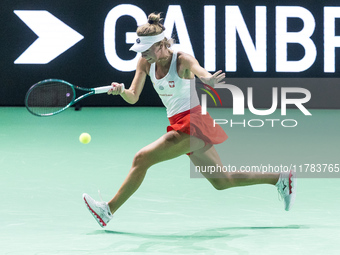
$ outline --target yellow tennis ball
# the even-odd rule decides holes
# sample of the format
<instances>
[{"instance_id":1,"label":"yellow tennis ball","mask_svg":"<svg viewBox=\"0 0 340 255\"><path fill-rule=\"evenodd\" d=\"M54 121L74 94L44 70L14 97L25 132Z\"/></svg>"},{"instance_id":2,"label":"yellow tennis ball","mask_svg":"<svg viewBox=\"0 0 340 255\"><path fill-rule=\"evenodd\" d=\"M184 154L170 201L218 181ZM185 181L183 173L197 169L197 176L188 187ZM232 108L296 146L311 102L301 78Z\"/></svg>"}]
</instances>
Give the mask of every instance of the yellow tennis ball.
<instances>
[{"instance_id":1,"label":"yellow tennis ball","mask_svg":"<svg viewBox=\"0 0 340 255\"><path fill-rule=\"evenodd\" d=\"M84 144L88 144L91 140L91 136L87 133L82 133L79 137L79 141Z\"/></svg>"}]
</instances>

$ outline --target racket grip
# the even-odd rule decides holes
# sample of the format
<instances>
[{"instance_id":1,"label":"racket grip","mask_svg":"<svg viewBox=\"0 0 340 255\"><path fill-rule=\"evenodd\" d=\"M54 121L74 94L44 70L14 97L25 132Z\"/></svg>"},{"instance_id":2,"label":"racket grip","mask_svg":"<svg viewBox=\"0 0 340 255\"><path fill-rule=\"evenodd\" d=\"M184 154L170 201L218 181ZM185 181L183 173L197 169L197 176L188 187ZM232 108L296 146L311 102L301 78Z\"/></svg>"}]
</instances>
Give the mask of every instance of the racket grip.
<instances>
[{"instance_id":1,"label":"racket grip","mask_svg":"<svg viewBox=\"0 0 340 255\"><path fill-rule=\"evenodd\" d=\"M112 85L108 85L110 86L106 86L94 88L95 94L99 94L106 93L111 89L112 89ZM121 92L124 92L125 88L124 83L122 83L122 88Z\"/></svg>"}]
</instances>

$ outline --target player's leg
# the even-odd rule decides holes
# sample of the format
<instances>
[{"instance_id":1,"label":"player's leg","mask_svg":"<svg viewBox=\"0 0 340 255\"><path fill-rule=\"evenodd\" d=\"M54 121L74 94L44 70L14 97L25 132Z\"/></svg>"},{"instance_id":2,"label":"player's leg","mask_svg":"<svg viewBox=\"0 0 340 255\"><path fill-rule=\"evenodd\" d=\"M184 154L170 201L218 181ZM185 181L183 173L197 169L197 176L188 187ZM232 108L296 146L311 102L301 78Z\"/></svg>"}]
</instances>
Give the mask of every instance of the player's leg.
<instances>
[{"instance_id":1,"label":"player's leg","mask_svg":"<svg viewBox=\"0 0 340 255\"><path fill-rule=\"evenodd\" d=\"M275 185L279 178L279 173L256 173L236 171L237 172L224 172L222 171L211 173L203 171L202 174L216 189L221 190L233 187L245 186L249 185L262 184L270 184ZM214 146L208 144L207 146L197 151L190 155L190 158L194 165L202 169L207 169L207 167L216 166L223 168L223 165L219 156Z\"/></svg>"},{"instance_id":2,"label":"player's leg","mask_svg":"<svg viewBox=\"0 0 340 255\"><path fill-rule=\"evenodd\" d=\"M188 153L192 150L196 150L204 147L204 142L197 138L193 138L184 133L172 130L161 137L159 139L140 150L135 156L133 160L132 166L126 178L118 191L111 201L108 203L111 211L113 213L139 188L145 176L148 169L153 165L160 162L172 159L181 155Z\"/></svg>"},{"instance_id":3,"label":"player's leg","mask_svg":"<svg viewBox=\"0 0 340 255\"><path fill-rule=\"evenodd\" d=\"M296 195L296 190L297 182L295 174L293 171L280 173L245 173L240 171L228 173L223 172L215 172L212 174L208 172L201 172L215 188L219 190L235 187L259 184L270 184L275 185L278 191L284 202L284 209L288 211L294 203ZM215 148L212 146L210 147L206 147L195 152L190 156L191 161L193 162L195 166L203 167L214 166L218 166L223 167L219 156Z\"/></svg>"},{"instance_id":4,"label":"player's leg","mask_svg":"<svg viewBox=\"0 0 340 255\"><path fill-rule=\"evenodd\" d=\"M135 156L133 160L132 166L126 178L117 193L109 203L103 202L98 202L93 199L87 194L83 194L83 198L89 210L101 227L104 227L112 219L113 215L112 215L140 186L144 178L149 167L157 163L174 158L194 150L204 147L204 142L197 138L192 138L187 134L173 130L167 133L157 140L140 150Z\"/></svg>"}]
</instances>

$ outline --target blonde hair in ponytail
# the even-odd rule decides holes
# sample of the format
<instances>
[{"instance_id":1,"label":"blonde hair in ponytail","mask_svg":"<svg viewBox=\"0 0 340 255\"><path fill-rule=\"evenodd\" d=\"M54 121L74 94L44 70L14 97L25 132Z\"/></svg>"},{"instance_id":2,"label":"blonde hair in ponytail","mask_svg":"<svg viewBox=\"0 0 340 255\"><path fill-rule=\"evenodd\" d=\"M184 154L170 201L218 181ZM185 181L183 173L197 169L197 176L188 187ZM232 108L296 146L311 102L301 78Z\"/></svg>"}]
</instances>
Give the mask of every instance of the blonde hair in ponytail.
<instances>
[{"instance_id":1,"label":"blonde hair in ponytail","mask_svg":"<svg viewBox=\"0 0 340 255\"><path fill-rule=\"evenodd\" d=\"M138 27L136 32L138 36L152 36L160 34L165 30L165 28L161 22L163 21L163 18L161 18L161 14L151 13L148 17L148 23ZM175 41L171 38L169 39L165 38L160 42L158 43L163 44L168 48L172 47L171 46L174 42Z\"/></svg>"}]
</instances>

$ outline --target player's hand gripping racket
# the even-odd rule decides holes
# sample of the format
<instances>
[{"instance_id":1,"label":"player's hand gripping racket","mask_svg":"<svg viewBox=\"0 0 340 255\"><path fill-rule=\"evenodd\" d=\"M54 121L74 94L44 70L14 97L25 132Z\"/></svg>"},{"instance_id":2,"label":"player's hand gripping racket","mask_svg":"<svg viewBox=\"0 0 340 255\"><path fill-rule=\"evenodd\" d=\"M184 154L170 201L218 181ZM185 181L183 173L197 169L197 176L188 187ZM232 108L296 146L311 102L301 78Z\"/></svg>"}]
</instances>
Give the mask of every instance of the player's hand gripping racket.
<instances>
[{"instance_id":1,"label":"player's hand gripping racket","mask_svg":"<svg viewBox=\"0 0 340 255\"><path fill-rule=\"evenodd\" d=\"M107 86L92 88L86 88L75 86L65 81L56 79L48 79L37 83L30 88L26 94L25 101L25 105L29 112L37 116L52 116L61 112L65 110L69 107L83 99L89 96L96 94L107 93L113 86ZM76 98L76 91L75 89L88 92ZM124 91L124 85L123 83L122 92Z\"/></svg>"}]
</instances>

